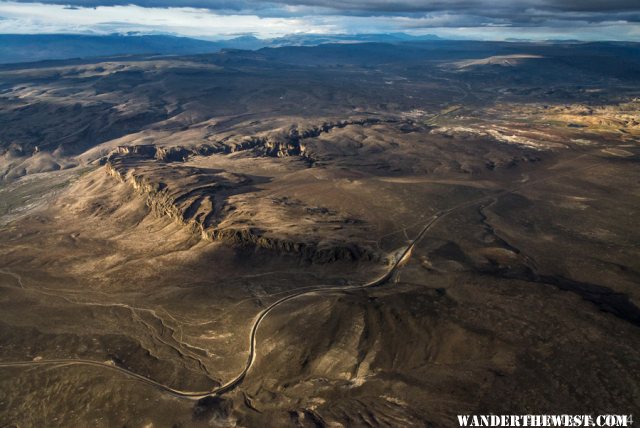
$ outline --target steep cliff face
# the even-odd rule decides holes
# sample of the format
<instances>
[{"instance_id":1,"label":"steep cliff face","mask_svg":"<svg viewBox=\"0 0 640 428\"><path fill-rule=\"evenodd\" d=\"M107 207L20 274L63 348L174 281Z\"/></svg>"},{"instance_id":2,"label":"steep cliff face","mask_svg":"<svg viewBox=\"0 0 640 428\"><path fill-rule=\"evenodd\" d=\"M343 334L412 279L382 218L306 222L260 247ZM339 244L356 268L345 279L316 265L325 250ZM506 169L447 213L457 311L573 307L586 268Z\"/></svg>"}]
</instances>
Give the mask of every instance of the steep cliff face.
<instances>
[{"instance_id":1,"label":"steep cliff face","mask_svg":"<svg viewBox=\"0 0 640 428\"><path fill-rule=\"evenodd\" d=\"M263 200L249 199L245 195L251 191L252 179L241 174L207 170L185 166L168 167L159 162L131 157L132 152L119 152L120 156L113 154L105 165L106 173L120 181L128 184L145 199L145 203L156 215L168 217L205 239L222 241L234 245L297 255L304 260L316 263L326 263L341 260L378 260L379 254L371 248L349 240L335 231L343 229L342 224L361 231L367 226L362 222L354 220L322 207L306 207L298 203L281 204ZM299 222L298 227L283 226L299 219L302 212L306 215L305 222ZM135 154L149 155L151 150L144 148L134 150ZM264 204L269 209L258 209L258 204Z\"/></svg>"},{"instance_id":2,"label":"steep cliff face","mask_svg":"<svg viewBox=\"0 0 640 428\"><path fill-rule=\"evenodd\" d=\"M154 159L165 162L181 162L186 160L191 156L207 156L215 154L227 154L245 151L249 151L255 156L280 158L294 156L302 158L311 165L317 161L314 154L308 150L304 140L312 139L336 129L341 129L351 126L357 126L364 127L384 123L396 123L396 119L364 118L347 120L327 121L317 125L299 125L295 124L287 127L260 132L253 135L235 135L212 139L208 142L192 146L157 146L152 144L119 146L107 157L102 159L102 163L106 163L110 157L119 156L133 156L141 158Z\"/></svg>"}]
</instances>

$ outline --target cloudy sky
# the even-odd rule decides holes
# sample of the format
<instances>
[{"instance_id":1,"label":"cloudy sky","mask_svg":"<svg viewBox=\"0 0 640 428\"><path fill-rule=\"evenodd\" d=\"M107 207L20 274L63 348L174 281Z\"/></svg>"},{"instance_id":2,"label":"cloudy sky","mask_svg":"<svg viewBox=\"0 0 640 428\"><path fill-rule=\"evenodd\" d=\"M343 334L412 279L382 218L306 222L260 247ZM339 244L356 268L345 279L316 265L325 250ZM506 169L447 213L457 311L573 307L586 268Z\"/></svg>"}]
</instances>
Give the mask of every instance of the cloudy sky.
<instances>
[{"instance_id":1,"label":"cloudy sky","mask_svg":"<svg viewBox=\"0 0 640 428\"><path fill-rule=\"evenodd\" d=\"M411 34L436 34L442 37L499 40L511 38L540 39L623 40L640 41L640 0L403 0L397 1L375 0L135 0L0 0L0 33L73 33L104 34L118 32L166 33L205 38L229 37L240 34L253 34L259 37L268 38L294 33L376 33L403 32Z\"/></svg>"}]
</instances>

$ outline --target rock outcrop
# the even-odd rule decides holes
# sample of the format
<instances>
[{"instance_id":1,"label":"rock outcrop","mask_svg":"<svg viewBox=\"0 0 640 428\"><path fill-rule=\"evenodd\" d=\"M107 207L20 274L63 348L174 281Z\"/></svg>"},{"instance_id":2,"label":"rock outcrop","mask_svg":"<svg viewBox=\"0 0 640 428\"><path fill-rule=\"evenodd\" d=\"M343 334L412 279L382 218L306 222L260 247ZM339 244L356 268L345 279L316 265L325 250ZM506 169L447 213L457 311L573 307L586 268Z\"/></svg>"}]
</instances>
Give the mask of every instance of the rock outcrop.
<instances>
[{"instance_id":1,"label":"rock outcrop","mask_svg":"<svg viewBox=\"0 0 640 428\"><path fill-rule=\"evenodd\" d=\"M296 233L278 234L253 219L255 214L243 212L242 207L228 201L236 194L247 191L252 182L247 176L225 172L215 172L187 166L167 167L156 161L144 159L153 152L150 148L144 146L128 149L120 149L110 157L105 166L107 173L118 180L128 184L139 194L145 198L146 205L158 216L167 216L207 240L221 241L234 245L297 255L304 260L316 263L326 263L342 260L375 260L380 257L374 250L354 242L338 239L325 239L302 228ZM363 222L355 221L325 208L295 207L317 217L318 223L312 229L316 230L323 225L336 229L336 222L358 228L364 227ZM277 204L284 216L288 207ZM144 158L131 158L132 153Z\"/></svg>"},{"instance_id":2,"label":"rock outcrop","mask_svg":"<svg viewBox=\"0 0 640 428\"><path fill-rule=\"evenodd\" d=\"M326 121L319 125L298 128L296 124L285 130L268 131L251 136L239 136L229 137L190 147L176 146L167 147L151 145L136 145L118 146L116 150L102 160L102 164L107 163L112 156L133 156L142 158L155 159L165 162L185 161L191 156L207 156L215 154L228 154L243 151L251 151L255 156L278 157L299 156L311 165L316 162L314 155L307 150L304 140L317 137L334 129L340 129L350 126L368 126L383 123L395 123L396 119L364 118L360 119L333 121Z\"/></svg>"}]
</instances>

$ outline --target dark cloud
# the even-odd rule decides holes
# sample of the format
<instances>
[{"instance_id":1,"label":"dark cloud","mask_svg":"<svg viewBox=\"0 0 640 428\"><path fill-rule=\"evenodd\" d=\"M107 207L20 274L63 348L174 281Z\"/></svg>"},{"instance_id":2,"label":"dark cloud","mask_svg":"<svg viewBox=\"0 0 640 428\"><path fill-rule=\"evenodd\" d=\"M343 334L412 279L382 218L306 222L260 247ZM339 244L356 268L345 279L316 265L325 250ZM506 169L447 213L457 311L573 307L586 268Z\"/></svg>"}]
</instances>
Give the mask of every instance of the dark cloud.
<instances>
[{"instance_id":1,"label":"dark cloud","mask_svg":"<svg viewBox=\"0 0 640 428\"><path fill-rule=\"evenodd\" d=\"M543 9L561 12L603 12L603 13L640 11L640 2L636 0L498 0L491 1L483 0L403 0L399 1L377 0L272 0L268 1L254 0L240 0L236 1L228 0L19 0L17 1L69 5L81 7L87 7L134 4L145 7L190 7L205 8L213 10L255 10L272 9L278 6L300 6L331 9L336 11L402 13L421 13L444 11L462 12L477 11L481 10L489 14L494 10L501 11L524 12L530 9Z\"/></svg>"},{"instance_id":2,"label":"dark cloud","mask_svg":"<svg viewBox=\"0 0 640 428\"><path fill-rule=\"evenodd\" d=\"M20 2L60 4L72 7L89 7L123 5L133 4L144 7L191 7L208 9L223 14L252 14L264 17L282 17L322 15L371 16L404 16L414 18L444 14L459 17L459 22L451 21L451 26L483 25L522 26L532 26L547 25L554 22L556 26L574 23L596 23L612 21L640 22L640 0L431 0L402 0L396 1L380 0L238 0L16 0Z\"/></svg>"}]
</instances>

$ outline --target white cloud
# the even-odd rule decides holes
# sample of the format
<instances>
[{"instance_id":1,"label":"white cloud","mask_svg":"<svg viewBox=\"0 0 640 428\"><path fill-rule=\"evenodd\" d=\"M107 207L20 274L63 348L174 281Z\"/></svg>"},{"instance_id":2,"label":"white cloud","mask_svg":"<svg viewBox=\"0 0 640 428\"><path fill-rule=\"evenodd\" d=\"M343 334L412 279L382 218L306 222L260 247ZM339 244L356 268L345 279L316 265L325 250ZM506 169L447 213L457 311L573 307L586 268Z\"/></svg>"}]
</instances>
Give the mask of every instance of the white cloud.
<instances>
[{"instance_id":1,"label":"white cloud","mask_svg":"<svg viewBox=\"0 0 640 428\"><path fill-rule=\"evenodd\" d=\"M0 33L105 33L134 31L147 32L165 32L191 36L200 36L227 35L241 33L256 33L264 37L269 37L299 32L309 32L320 30L311 26L302 18L263 18L253 15L219 15L207 9L183 8L145 8L135 5L88 8L67 8L61 5L30 3L0 2Z\"/></svg>"},{"instance_id":2,"label":"white cloud","mask_svg":"<svg viewBox=\"0 0 640 428\"><path fill-rule=\"evenodd\" d=\"M130 32L175 34L203 38L226 37L243 33L251 33L263 38L269 38L295 33L377 33L402 31L415 34L431 33L450 38L470 38L484 40L503 40L507 38L549 39L574 38L586 40L629 40L640 41L640 25L622 20L593 23L578 20L576 15L569 21L563 20L562 15L541 17L540 22L517 23L501 18L486 19L481 16L452 12L436 12L413 16L378 15L374 16L355 16L332 14L310 14L308 9L286 6L289 16L271 17L248 14L225 14L208 9L185 7L162 8L131 5L69 8L62 5L35 3L9 2L0 0L0 33L70 33L101 34ZM531 13L530 18L536 18L540 14Z\"/></svg>"}]
</instances>

